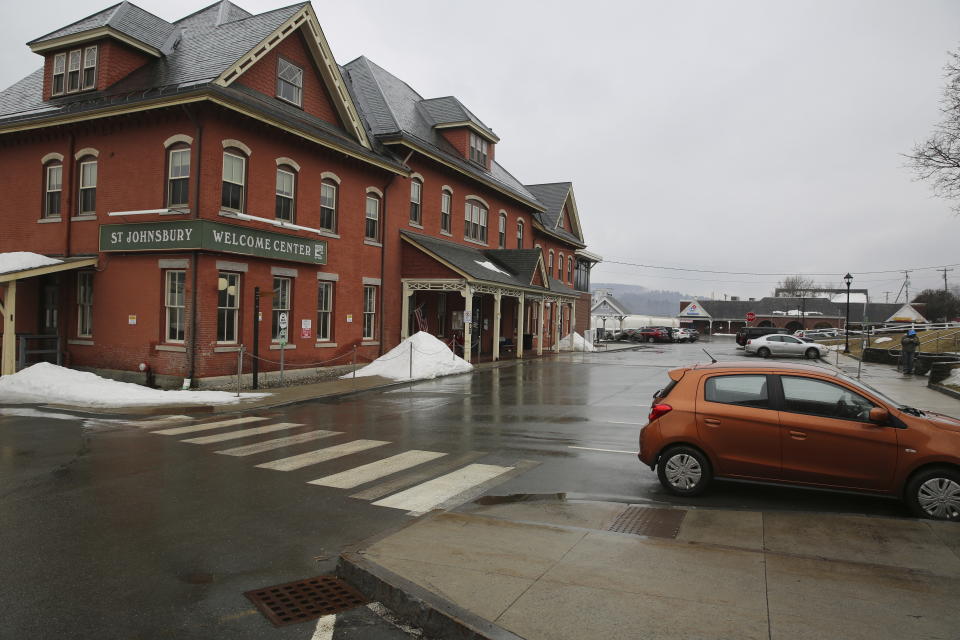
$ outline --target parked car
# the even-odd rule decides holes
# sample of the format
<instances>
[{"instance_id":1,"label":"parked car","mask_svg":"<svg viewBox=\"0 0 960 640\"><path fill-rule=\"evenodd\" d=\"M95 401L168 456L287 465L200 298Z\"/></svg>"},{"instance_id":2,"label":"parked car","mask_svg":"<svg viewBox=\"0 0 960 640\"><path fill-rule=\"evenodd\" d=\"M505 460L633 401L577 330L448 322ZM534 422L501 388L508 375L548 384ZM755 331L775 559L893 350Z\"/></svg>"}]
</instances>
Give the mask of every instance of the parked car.
<instances>
[{"instance_id":1,"label":"parked car","mask_svg":"<svg viewBox=\"0 0 960 640\"><path fill-rule=\"evenodd\" d=\"M690 335L689 340L689 342L695 342L699 339L700 335L699 331L693 328L689 328L688 331Z\"/></svg>"},{"instance_id":2,"label":"parked car","mask_svg":"<svg viewBox=\"0 0 960 640\"><path fill-rule=\"evenodd\" d=\"M782 328L770 327L743 327L737 333L735 339L738 345L745 346L749 339L775 333L786 334L787 330Z\"/></svg>"},{"instance_id":3,"label":"parked car","mask_svg":"<svg viewBox=\"0 0 960 640\"><path fill-rule=\"evenodd\" d=\"M644 327L638 330L637 335L640 341L644 341L649 343L656 342L672 342L671 331L671 327Z\"/></svg>"},{"instance_id":4,"label":"parked car","mask_svg":"<svg viewBox=\"0 0 960 640\"><path fill-rule=\"evenodd\" d=\"M801 485L902 498L917 516L960 522L960 419L905 406L845 375L811 365L743 362L698 365L670 370L668 386L655 394L647 423L640 431L639 461L657 472L664 489L679 496L695 496L705 491L715 477Z\"/></svg>"},{"instance_id":5,"label":"parked car","mask_svg":"<svg viewBox=\"0 0 960 640\"><path fill-rule=\"evenodd\" d=\"M675 327L670 329L671 337L672 341L677 343L682 342L687 342L691 341L691 333L689 329L682 327Z\"/></svg>"},{"instance_id":6,"label":"parked car","mask_svg":"<svg viewBox=\"0 0 960 640\"><path fill-rule=\"evenodd\" d=\"M622 341L638 341L636 335L639 331L639 329L625 329L620 331L616 338L617 340Z\"/></svg>"},{"instance_id":7,"label":"parked car","mask_svg":"<svg viewBox=\"0 0 960 640\"><path fill-rule=\"evenodd\" d=\"M779 355L803 357L810 359L822 358L829 354L829 346L811 341L811 340L788 335L776 334L770 334L748 340L745 348L746 354L755 354L761 357L768 358L773 355Z\"/></svg>"}]
</instances>

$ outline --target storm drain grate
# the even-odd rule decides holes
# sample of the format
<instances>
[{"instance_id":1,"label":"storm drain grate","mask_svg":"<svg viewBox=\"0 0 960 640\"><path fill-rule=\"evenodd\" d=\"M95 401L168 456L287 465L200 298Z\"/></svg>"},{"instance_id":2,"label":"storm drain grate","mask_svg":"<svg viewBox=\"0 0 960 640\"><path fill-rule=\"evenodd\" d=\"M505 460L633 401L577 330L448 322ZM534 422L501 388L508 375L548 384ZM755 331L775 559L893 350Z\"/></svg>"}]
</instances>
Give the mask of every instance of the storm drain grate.
<instances>
[{"instance_id":1,"label":"storm drain grate","mask_svg":"<svg viewBox=\"0 0 960 640\"><path fill-rule=\"evenodd\" d=\"M299 623L352 608L368 602L364 597L341 580L333 576L326 575L245 592L244 594L276 627Z\"/></svg>"},{"instance_id":2,"label":"storm drain grate","mask_svg":"<svg viewBox=\"0 0 960 640\"><path fill-rule=\"evenodd\" d=\"M664 538L675 538L678 533L686 511L680 510L631 506L624 510L608 528L609 531Z\"/></svg>"}]
</instances>

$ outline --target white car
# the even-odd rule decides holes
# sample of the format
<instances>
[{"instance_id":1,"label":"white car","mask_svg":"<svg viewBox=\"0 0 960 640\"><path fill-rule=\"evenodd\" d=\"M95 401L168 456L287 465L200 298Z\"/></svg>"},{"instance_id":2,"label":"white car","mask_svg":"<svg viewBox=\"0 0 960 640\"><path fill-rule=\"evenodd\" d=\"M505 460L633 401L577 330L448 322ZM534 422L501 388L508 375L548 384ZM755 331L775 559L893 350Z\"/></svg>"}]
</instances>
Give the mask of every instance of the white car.
<instances>
[{"instance_id":1,"label":"white car","mask_svg":"<svg viewBox=\"0 0 960 640\"><path fill-rule=\"evenodd\" d=\"M783 334L770 334L748 340L745 346L747 354L755 354L765 358L775 355L783 355L803 357L810 359L823 358L829 353L829 346L792 336Z\"/></svg>"}]
</instances>

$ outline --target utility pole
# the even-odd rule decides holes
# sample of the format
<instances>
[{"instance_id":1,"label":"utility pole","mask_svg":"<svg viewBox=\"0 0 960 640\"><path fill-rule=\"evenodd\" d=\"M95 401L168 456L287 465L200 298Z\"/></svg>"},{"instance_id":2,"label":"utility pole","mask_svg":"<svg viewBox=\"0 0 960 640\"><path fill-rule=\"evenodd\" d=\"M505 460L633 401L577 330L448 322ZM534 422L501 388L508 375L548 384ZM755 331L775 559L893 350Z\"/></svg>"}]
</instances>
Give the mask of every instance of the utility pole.
<instances>
[{"instance_id":1,"label":"utility pole","mask_svg":"<svg viewBox=\"0 0 960 640\"><path fill-rule=\"evenodd\" d=\"M889 303L889 294L892 292L888 291L884 291L886 292L883 292L885 296L885 303Z\"/></svg>"},{"instance_id":2,"label":"utility pole","mask_svg":"<svg viewBox=\"0 0 960 640\"><path fill-rule=\"evenodd\" d=\"M939 269L936 271L942 271L943 273L944 285L944 291L947 292L949 291L948 284L947 276L947 272L954 270L951 268L942 268L944 269Z\"/></svg>"},{"instance_id":3,"label":"utility pole","mask_svg":"<svg viewBox=\"0 0 960 640\"><path fill-rule=\"evenodd\" d=\"M909 292L910 288L910 279L909 275L910 273L909 269L904 271L905 276L905 280L904 285L906 294L905 297L905 301L908 305L910 302Z\"/></svg>"}]
</instances>

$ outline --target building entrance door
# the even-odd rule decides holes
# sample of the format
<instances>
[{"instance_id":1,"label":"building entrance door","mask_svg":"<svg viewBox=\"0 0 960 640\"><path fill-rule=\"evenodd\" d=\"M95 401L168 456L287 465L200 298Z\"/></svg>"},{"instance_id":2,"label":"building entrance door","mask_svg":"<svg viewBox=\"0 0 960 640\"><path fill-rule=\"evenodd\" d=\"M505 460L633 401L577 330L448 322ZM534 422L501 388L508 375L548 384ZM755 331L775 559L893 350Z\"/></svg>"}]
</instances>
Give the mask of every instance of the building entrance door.
<instances>
[{"instance_id":1,"label":"building entrance door","mask_svg":"<svg viewBox=\"0 0 960 640\"><path fill-rule=\"evenodd\" d=\"M57 335L59 324L59 286L56 281L48 278L42 278L40 285L40 296L39 333L43 335Z\"/></svg>"}]
</instances>

